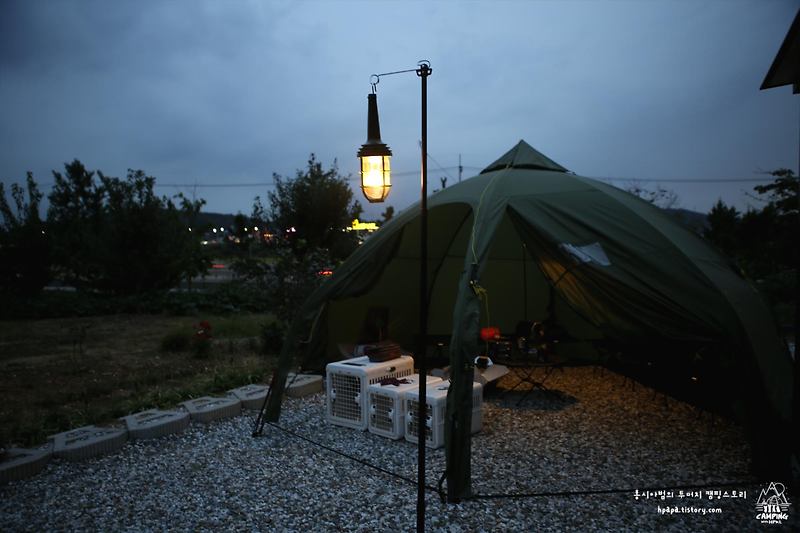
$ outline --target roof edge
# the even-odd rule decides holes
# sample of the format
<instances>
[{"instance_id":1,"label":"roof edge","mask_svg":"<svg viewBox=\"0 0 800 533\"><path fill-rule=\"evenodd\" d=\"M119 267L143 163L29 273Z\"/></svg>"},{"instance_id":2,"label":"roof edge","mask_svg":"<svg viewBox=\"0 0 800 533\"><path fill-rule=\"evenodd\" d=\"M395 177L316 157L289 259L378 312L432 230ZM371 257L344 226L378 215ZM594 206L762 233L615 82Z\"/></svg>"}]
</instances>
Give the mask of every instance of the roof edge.
<instances>
[{"instance_id":1,"label":"roof edge","mask_svg":"<svg viewBox=\"0 0 800 533\"><path fill-rule=\"evenodd\" d=\"M794 94L798 93L797 85L800 84L800 72L798 72L798 65L795 65L795 79L787 81L780 77L787 74L784 72L778 72L786 68L784 64L790 61L790 51L793 46L797 47L800 39L800 10L799 10L787 33L785 38L759 90L781 87L787 85L795 84ZM794 61L799 61L796 57ZM775 80L776 77L780 79Z\"/></svg>"}]
</instances>

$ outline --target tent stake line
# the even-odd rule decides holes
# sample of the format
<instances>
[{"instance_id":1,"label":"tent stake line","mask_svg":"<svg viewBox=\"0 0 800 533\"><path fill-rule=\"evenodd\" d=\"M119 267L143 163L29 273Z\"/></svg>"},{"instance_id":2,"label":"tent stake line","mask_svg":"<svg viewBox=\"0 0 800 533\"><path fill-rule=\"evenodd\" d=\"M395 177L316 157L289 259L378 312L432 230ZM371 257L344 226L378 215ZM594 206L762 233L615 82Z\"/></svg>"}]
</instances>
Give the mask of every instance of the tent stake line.
<instances>
[{"instance_id":1,"label":"tent stake line","mask_svg":"<svg viewBox=\"0 0 800 533\"><path fill-rule=\"evenodd\" d=\"M355 457L303 436L280 426L272 422L266 422L266 424L271 426L297 438L336 454L349 459L376 470L390 475L394 477L410 483L414 485L418 485L418 481L375 465L357 457ZM442 493L436 488L425 484L427 490L438 494L442 497Z\"/></svg>"}]
</instances>

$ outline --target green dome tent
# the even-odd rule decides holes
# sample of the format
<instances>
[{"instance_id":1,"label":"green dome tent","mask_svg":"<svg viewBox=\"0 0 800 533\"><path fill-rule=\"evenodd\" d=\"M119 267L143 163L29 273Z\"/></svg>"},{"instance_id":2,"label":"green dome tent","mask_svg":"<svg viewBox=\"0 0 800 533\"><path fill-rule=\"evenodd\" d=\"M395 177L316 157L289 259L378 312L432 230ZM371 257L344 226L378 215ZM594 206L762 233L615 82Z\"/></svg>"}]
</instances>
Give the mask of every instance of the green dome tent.
<instances>
[{"instance_id":1,"label":"green dome tent","mask_svg":"<svg viewBox=\"0 0 800 533\"><path fill-rule=\"evenodd\" d=\"M561 355L577 358L598 357L594 347L607 343L635 347L632 358L677 367L691 365L693 360L654 349L665 346L711 346L722 355L719 368L738 397L738 411L748 430L757 467L769 473L788 465L788 440L792 389L790 357L759 294L738 269L709 243L653 205L610 185L574 175L522 141L475 177L439 191L428 199L428 336L448 339L452 384L448 398L448 419L456 422L447 430L446 445L449 499L454 500L470 497L471 412L472 366L479 348L477 341L480 327L491 325L509 334L520 321L534 322L553 317L577 342L562 346ZM376 312L384 322L376 327L408 350L416 345L418 331L419 203L391 219L353 254L305 303L290 328L265 413L265 421L278 421L285 382L302 337L308 340L303 370L322 370L327 362L341 359L336 343L378 340L365 338L365 319ZM488 293L489 306L480 301L470 282L473 275Z\"/></svg>"}]
</instances>

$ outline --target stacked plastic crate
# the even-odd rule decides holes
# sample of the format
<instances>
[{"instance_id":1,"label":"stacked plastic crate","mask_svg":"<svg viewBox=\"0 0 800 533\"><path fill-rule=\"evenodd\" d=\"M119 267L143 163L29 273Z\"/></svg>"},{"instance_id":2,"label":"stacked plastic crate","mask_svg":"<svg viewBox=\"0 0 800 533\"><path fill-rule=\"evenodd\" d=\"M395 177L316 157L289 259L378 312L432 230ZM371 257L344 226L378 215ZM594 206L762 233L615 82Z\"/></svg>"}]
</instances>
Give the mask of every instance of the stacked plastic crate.
<instances>
[{"instance_id":1,"label":"stacked plastic crate","mask_svg":"<svg viewBox=\"0 0 800 533\"><path fill-rule=\"evenodd\" d=\"M377 383L369 386L368 393L369 416L368 429L372 433L396 440L402 439L405 433L405 394L411 391L418 390L421 382L417 373L405 378L400 379L398 383ZM432 376L427 376L426 387L442 382L440 378Z\"/></svg>"},{"instance_id":2,"label":"stacked plastic crate","mask_svg":"<svg viewBox=\"0 0 800 533\"><path fill-rule=\"evenodd\" d=\"M330 423L346 427L363 430L367 430L369 419L367 402L369 386L388 378L404 378L413 374L413 358L409 356L402 356L388 361L371 363L368 357L361 357L328 364L326 368L327 378L327 418Z\"/></svg>"},{"instance_id":3,"label":"stacked plastic crate","mask_svg":"<svg viewBox=\"0 0 800 533\"><path fill-rule=\"evenodd\" d=\"M426 390L426 419L423 424L425 428L425 446L433 448L440 448L444 446L444 432L447 408L447 393L450 385L449 381L439 384L435 384ZM405 437L408 442L418 443L420 429L420 423L418 418L420 395L418 389L407 392L405 396L406 425L405 430ZM474 381L473 386L472 419L472 434L480 431L483 426L483 415L482 410L483 386Z\"/></svg>"}]
</instances>

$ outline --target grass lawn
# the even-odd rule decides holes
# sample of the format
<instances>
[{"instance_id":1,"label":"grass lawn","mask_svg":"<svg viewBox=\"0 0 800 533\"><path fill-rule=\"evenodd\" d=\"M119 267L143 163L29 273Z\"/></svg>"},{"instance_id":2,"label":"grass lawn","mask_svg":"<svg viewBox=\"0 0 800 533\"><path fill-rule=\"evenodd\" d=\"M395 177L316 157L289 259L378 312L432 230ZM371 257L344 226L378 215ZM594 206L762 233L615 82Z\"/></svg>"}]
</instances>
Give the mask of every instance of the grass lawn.
<instances>
[{"instance_id":1,"label":"grass lawn","mask_svg":"<svg viewBox=\"0 0 800 533\"><path fill-rule=\"evenodd\" d=\"M218 393L252 382L267 383L276 364L276 357L261 355L260 326L273 319L268 314L230 316L177 317L153 315L121 315L63 319L0 321L0 429L0 445L34 446L46 442L46 436L82 425L112 423L121 416L155 407L168 407L191 398ZM213 338L210 354L204 359L195 358L188 343L199 327L199 320L209 322Z\"/></svg>"}]
</instances>

